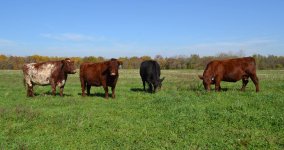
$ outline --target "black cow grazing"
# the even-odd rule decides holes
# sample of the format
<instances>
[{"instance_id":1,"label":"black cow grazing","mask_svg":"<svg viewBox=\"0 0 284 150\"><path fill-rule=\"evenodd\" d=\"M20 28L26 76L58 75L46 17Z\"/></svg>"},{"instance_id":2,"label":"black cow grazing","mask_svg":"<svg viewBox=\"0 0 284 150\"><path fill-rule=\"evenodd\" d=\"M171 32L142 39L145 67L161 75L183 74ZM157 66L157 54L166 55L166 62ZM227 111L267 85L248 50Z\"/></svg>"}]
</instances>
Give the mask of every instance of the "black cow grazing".
<instances>
[{"instance_id":1,"label":"black cow grazing","mask_svg":"<svg viewBox=\"0 0 284 150\"><path fill-rule=\"evenodd\" d=\"M145 83L146 81L149 86L149 91L152 93L157 91L157 89L160 89L162 85L162 81L166 78L164 76L161 80L160 77L160 65L155 61L151 60L147 60L147 61L142 62L140 68L140 75L143 83L144 91L146 91L145 88ZM153 85L154 87L154 92L153 89Z\"/></svg>"}]
</instances>

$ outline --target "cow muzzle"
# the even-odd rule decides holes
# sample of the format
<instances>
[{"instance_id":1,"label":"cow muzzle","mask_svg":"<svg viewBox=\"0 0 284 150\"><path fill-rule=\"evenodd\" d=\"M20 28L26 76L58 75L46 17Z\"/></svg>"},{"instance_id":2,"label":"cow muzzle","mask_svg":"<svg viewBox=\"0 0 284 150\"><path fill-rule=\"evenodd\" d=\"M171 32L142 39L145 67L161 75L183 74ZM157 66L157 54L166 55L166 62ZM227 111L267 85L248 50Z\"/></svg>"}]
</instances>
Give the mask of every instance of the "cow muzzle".
<instances>
[{"instance_id":1,"label":"cow muzzle","mask_svg":"<svg viewBox=\"0 0 284 150\"><path fill-rule=\"evenodd\" d=\"M115 73L111 73L111 76L115 76L117 74Z\"/></svg>"}]
</instances>

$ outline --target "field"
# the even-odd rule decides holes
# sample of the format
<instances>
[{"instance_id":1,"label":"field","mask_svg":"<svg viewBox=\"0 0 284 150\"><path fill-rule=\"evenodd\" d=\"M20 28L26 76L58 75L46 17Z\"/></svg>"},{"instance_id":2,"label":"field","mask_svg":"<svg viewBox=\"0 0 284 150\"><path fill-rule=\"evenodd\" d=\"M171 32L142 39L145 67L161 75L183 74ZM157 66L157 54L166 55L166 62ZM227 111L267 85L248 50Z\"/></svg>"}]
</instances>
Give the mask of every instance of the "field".
<instances>
[{"instance_id":1,"label":"field","mask_svg":"<svg viewBox=\"0 0 284 150\"><path fill-rule=\"evenodd\" d=\"M88 97L82 98L78 74L69 76L64 92L64 97L50 95L51 87L47 86L41 87L37 85L35 89L36 97L27 99L25 89L23 85L21 71L2 71L0 73L0 149L284 149L284 71L279 70L271 71L258 71L260 82L260 93L255 93L255 88L251 80L245 92L238 91L242 85L241 81L234 83L228 83L222 82L222 88L227 89L221 92L205 92L202 85L197 76L203 71L193 70L162 70L162 76L166 77L161 90L155 94L142 92L142 83L137 70L121 70L116 91L117 99L103 99L104 92L101 87L91 89L92 95Z\"/></svg>"}]
</instances>

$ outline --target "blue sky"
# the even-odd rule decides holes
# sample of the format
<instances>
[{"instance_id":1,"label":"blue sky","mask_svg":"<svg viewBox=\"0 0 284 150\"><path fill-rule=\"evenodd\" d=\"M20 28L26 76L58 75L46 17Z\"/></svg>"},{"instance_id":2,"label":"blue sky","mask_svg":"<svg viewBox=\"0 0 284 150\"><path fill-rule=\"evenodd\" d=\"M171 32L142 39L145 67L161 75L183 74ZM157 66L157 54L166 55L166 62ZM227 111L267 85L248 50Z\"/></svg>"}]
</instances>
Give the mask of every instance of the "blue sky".
<instances>
[{"instance_id":1,"label":"blue sky","mask_svg":"<svg viewBox=\"0 0 284 150\"><path fill-rule=\"evenodd\" d=\"M73 0L50 0L46 1L34 0L8 0L0 2L0 53L7 55L27 56L36 54L48 56L101 56L105 57L140 56L147 55L152 57L159 54L166 57L172 56L198 54L202 56L215 55L222 52L237 53L241 51L246 55L258 54L267 55L271 54L284 56L284 0L278 0L162 0Z\"/></svg>"}]
</instances>

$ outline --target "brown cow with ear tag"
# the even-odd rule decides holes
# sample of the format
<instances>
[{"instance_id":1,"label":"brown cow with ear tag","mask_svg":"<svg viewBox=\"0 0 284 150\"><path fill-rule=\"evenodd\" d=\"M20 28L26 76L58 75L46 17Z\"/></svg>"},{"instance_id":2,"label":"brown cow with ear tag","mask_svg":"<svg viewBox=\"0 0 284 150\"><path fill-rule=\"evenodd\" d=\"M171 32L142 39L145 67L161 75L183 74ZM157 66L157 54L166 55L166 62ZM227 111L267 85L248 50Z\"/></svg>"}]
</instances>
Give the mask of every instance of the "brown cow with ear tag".
<instances>
[{"instance_id":1,"label":"brown cow with ear tag","mask_svg":"<svg viewBox=\"0 0 284 150\"><path fill-rule=\"evenodd\" d=\"M251 57L245 57L243 58L239 58L223 60L215 60L208 63L205 70L204 71L203 76L199 75L199 78L204 81L203 82L204 88L208 91L210 91L210 86L211 84L215 84L215 91L219 91L221 90L220 81L235 82L242 80L243 84L241 90L244 91L246 86L249 81L248 79L251 78L255 86L256 90L256 92L259 92L259 83L258 78L256 74L256 66L255 59Z\"/></svg>"},{"instance_id":2,"label":"brown cow with ear tag","mask_svg":"<svg viewBox=\"0 0 284 150\"><path fill-rule=\"evenodd\" d=\"M80 65L80 77L82 92L82 96L85 96L85 90L87 87L87 94L89 97L90 93L91 86L103 86L105 93L105 98L108 98L108 86L110 86L112 90L112 98L115 98L115 89L116 85L119 75L118 70L120 65L122 65L122 62L117 60L118 59L111 59L111 60L103 62L97 63L84 63Z\"/></svg>"}]
</instances>

